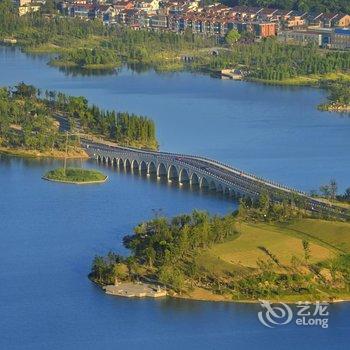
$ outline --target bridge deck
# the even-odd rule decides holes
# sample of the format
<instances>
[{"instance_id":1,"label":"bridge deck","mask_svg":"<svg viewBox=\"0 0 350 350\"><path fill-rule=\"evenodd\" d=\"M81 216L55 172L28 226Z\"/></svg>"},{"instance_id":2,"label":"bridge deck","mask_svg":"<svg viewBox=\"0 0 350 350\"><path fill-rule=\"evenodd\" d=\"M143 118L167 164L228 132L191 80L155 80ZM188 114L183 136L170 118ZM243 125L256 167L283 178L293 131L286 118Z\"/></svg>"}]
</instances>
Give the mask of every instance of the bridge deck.
<instances>
[{"instance_id":1,"label":"bridge deck","mask_svg":"<svg viewBox=\"0 0 350 350\"><path fill-rule=\"evenodd\" d=\"M144 161L148 163L154 161L158 163L165 162L168 164L173 164L180 168L182 167L199 174L204 177L206 176L224 186L235 188L240 192L252 196L259 196L263 191L267 191L273 195L277 201L284 196L289 198L293 196L296 198L302 198L308 208L315 211L328 211L340 213L348 218L349 215L346 209L326 203L319 199L311 197L306 193L248 173L217 161L206 157L166 152L161 152L114 145L109 145L95 142L84 139L82 143L90 155L94 157L99 155L111 158L136 159Z\"/></svg>"}]
</instances>

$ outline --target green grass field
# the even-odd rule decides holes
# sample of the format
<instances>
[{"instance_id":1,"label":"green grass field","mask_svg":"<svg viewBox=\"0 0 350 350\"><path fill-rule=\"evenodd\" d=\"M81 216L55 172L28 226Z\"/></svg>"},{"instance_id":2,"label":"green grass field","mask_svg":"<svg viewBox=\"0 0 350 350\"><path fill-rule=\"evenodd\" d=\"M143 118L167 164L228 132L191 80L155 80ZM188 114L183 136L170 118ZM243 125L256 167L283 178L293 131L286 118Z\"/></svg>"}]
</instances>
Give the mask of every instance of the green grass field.
<instances>
[{"instance_id":1,"label":"green grass field","mask_svg":"<svg viewBox=\"0 0 350 350\"><path fill-rule=\"evenodd\" d=\"M197 262L206 269L218 273L233 272L231 273L242 273L246 272L257 267L257 260L261 259L272 262L266 254L258 247L264 247L274 254L283 265L290 265L292 257L294 256L302 260L304 259L304 252L302 244L302 240L310 241L311 263L317 263L333 257L338 253L350 252L350 224L346 223L309 219L304 219L285 224L266 224L268 223L250 224L246 223L238 224L236 228L239 232L239 236L231 241L216 245L205 251L197 258Z\"/></svg>"}]
</instances>

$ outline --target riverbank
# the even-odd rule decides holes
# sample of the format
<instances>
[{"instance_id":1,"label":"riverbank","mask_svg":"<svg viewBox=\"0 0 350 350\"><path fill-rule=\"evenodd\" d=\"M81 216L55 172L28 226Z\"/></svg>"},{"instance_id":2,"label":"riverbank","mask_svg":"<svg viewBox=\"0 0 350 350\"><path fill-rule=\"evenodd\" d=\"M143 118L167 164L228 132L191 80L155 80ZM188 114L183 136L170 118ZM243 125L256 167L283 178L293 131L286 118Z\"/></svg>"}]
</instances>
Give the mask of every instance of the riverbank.
<instances>
[{"instance_id":1,"label":"riverbank","mask_svg":"<svg viewBox=\"0 0 350 350\"><path fill-rule=\"evenodd\" d=\"M215 302L222 302L255 304L259 304L260 300L264 300L268 301L272 303L278 303L297 304L300 302L313 302L322 301L330 303L337 303L350 302L350 294L342 294L331 296L323 295L316 299L315 296L309 294L301 295L288 295L275 298L264 297L259 300L245 299L233 299L231 295L223 295L215 294L207 290L199 288L195 288L192 292L182 295L175 294L175 295L167 294L171 297L179 299L200 301Z\"/></svg>"},{"instance_id":2,"label":"riverbank","mask_svg":"<svg viewBox=\"0 0 350 350\"><path fill-rule=\"evenodd\" d=\"M47 158L62 159L66 158L73 159L88 159L89 155L83 149L69 150L68 155L65 151L51 150L43 151L33 150L29 150L16 148L4 147L0 147L0 154L2 154L19 157L30 158Z\"/></svg>"},{"instance_id":3,"label":"riverbank","mask_svg":"<svg viewBox=\"0 0 350 350\"><path fill-rule=\"evenodd\" d=\"M349 113L350 115L350 105L347 105L335 103L331 103L327 104L322 104L318 106L318 109L322 111L336 112L339 113Z\"/></svg>"},{"instance_id":4,"label":"riverbank","mask_svg":"<svg viewBox=\"0 0 350 350\"><path fill-rule=\"evenodd\" d=\"M192 291L182 294L176 293L172 291L168 291L158 285L142 282L121 282L114 285L101 286L105 293L109 295L130 298L162 298L167 297L176 299L200 301L213 302L222 302L256 304L260 303L260 300L246 299L235 299L229 294L216 294L203 288L195 287ZM280 303L297 304L300 302L314 302L321 301L331 303L337 303L350 302L350 293L338 293L340 294L328 295L320 294L319 298L311 294L297 295L287 295L274 298L265 297L261 299L274 303Z\"/></svg>"},{"instance_id":5,"label":"riverbank","mask_svg":"<svg viewBox=\"0 0 350 350\"><path fill-rule=\"evenodd\" d=\"M266 84L268 85L293 86L307 86L320 87L320 83L323 81L333 82L339 80L346 81L350 81L350 72L334 72L332 73L304 75L291 78L280 80L270 80L254 78L247 78L244 80L248 81Z\"/></svg>"}]
</instances>

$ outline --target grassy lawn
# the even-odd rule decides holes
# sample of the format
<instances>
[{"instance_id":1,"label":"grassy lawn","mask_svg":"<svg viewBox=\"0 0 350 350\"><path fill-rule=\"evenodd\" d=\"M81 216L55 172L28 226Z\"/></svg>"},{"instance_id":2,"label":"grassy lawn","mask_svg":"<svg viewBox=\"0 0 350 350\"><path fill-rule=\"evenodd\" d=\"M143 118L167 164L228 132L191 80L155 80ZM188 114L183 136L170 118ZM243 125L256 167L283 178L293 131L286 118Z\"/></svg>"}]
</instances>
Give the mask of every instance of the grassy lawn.
<instances>
[{"instance_id":1,"label":"grassy lawn","mask_svg":"<svg viewBox=\"0 0 350 350\"><path fill-rule=\"evenodd\" d=\"M197 258L197 262L205 268L218 274L224 274L228 272L237 273L249 273L250 270L256 268L258 259L269 260L268 256L258 247L264 247L277 257L282 264L289 265L293 256L303 260L304 258L304 251L302 245L302 239L310 241L311 258L310 262L315 263L332 258L336 253L345 252L350 252L350 224L348 223L308 219L304 219L285 224L275 224L261 223L257 224L243 223L237 225L237 229L240 233L237 238L225 243L217 244L205 251Z\"/></svg>"},{"instance_id":2,"label":"grassy lawn","mask_svg":"<svg viewBox=\"0 0 350 350\"><path fill-rule=\"evenodd\" d=\"M292 234L288 229L267 224L251 224L243 223L237 227L241 234L236 240L216 245L210 249L210 254L219 257L224 261L231 264L254 268L257 267L257 259L261 259L265 260L269 257L258 247L264 247L277 257L282 264L289 265L293 255L303 260L304 254L302 243L302 239ZM333 254L331 249L314 242L310 243L311 255L311 262L318 262L330 258Z\"/></svg>"},{"instance_id":3,"label":"grassy lawn","mask_svg":"<svg viewBox=\"0 0 350 350\"><path fill-rule=\"evenodd\" d=\"M350 74L341 72L333 72L335 73L319 74L312 74L303 76L299 76L282 80L271 80L255 79L251 79L251 80L268 84L276 85L299 86L303 86L318 85L321 79L333 81L341 79L343 80L350 81Z\"/></svg>"},{"instance_id":4,"label":"grassy lawn","mask_svg":"<svg viewBox=\"0 0 350 350\"><path fill-rule=\"evenodd\" d=\"M102 173L98 171L94 170L77 168L67 168L65 173L63 168L57 168L59 169L51 170L43 177L49 180L77 183L101 182L105 181L107 177Z\"/></svg>"},{"instance_id":5,"label":"grassy lawn","mask_svg":"<svg viewBox=\"0 0 350 350\"><path fill-rule=\"evenodd\" d=\"M319 220L306 219L302 220L296 221L287 226L289 233L293 234L300 237L303 237L321 245L338 250L344 253L350 253L350 223L327 221Z\"/></svg>"}]
</instances>

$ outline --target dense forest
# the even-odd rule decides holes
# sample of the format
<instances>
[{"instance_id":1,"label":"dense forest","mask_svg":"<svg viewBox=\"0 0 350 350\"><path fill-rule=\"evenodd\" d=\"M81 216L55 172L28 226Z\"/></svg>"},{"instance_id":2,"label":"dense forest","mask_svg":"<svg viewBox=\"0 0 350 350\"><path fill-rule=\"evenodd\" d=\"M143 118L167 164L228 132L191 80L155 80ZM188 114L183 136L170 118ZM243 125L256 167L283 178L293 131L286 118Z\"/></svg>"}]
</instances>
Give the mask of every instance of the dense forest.
<instances>
[{"instance_id":1,"label":"dense forest","mask_svg":"<svg viewBox=\"0 0 350 350\"><path fill-rule=\"evenodd\" d=\"M240 44L236 44L231 51L222 52L219 56L213 57L207 57L203 56L197 61L193 63L193 67L203 67L208 65L213 69L221 69L229 67L235 68L240 67L247 71L248 77L272 81L278 81L303 75L308 75L315 74L320 75L332 72L343 71L350 69L350 52L329 52L320 50L316 47L310 46L306 47L291 45L282 45L278 43L273 39L268 39L261 42L250 45Z\"/></svg>"},{"instance_id":2,"label":"dense forest","mask_svg":"<svg viewBox=\"0 0 350 350\"><path fill-rule=\"evenodd\" d=\"M79 132L97 135L124 145L129 145L137 147L145 147L154 149L158 146L155 134L155 126L153 121L146 117L130 114L125 112L105 111L94 105L90 107L86 98L69 96L59 92L51 91L43 92L33 86L21 83L12 88L1 88L0 93L0 145L5 147L29 149L42 151L49 150L64 150L65 136L60 130L55 116L62 115L67 119L71 128L79 128ZM70 141L73 145L78 146L76 137L70 137Z\"/></svg>"},{"instance_id":3,"label":"dense forest","mask_svg":"<svg viewBox=\"0 0 350 350\"><path fill-rule=\"evenodd\" d=\"M100 48L96 48L92 49L80 49L74 50L61 54L59 60L55 60L55 59L50 62L52 65L67 66L77 66L81 68L93 69L94 68L113 68L119 66L121 63L120 59L114 51Z\"/></svg>"},{"instance_id":4,"label":"dense forest","mask_svg":"<svg viewBox=\"0 0 350 350\"><path fill-rule=\"evenodd\" d=\"M257 268L246 268L239 264L231 271L225 263L223 271L218 268L222 263L217 255L212 262L208 261L207 251L216 246L230 242L234 243L240 238L242 225L252 225L267 222L286 222L307 215L286 204L277 206L271 203L264 197L255 205L241 205L238 211L224 216L213 216L203 212L195 211L191 213L168 218L157 216L152 220L142 223L134 229L134 234L124 237L124 245L132 252L128 258L112 252L105 256L96 256L93 262L90 278L101 285L114 284L115 280L121 281L128 280L158 281L162 285L177 293L188 293L195 288L203 288L217 294L228 294L234 299L256 299L264 297L277 297L288 295L316 294L320 292L333 293L338 290L349 291L350 285L350 255L342 255L321 264L310 263L311 254L309 240L300 241L304 259L293 257L289 265L282 264L273 252L263 246L255 247L265 255L265 259L260 259L256 262ZM332 269L332 274L337 276L337 281L330 282L322 277L321 269Z\"/></svg>"},{"instance_id":5,"label":"dense forest","mask_svg":"<svg viewBox=\"0 0 350 350\"><path fill-rule=\"evenodd\" d=\"M347 0L233 0L233 5L244 5L265 7L276 8L301 11L302 12L315 12L319 11L324 12L341 12L350 13L350 2ZM225 4L231 3L232 5L232 1L228 1L224 0Z\"/></svg>"}]
</instances>

